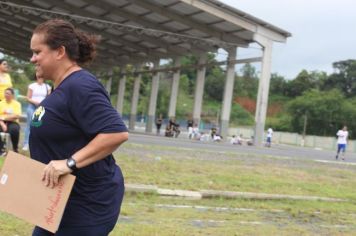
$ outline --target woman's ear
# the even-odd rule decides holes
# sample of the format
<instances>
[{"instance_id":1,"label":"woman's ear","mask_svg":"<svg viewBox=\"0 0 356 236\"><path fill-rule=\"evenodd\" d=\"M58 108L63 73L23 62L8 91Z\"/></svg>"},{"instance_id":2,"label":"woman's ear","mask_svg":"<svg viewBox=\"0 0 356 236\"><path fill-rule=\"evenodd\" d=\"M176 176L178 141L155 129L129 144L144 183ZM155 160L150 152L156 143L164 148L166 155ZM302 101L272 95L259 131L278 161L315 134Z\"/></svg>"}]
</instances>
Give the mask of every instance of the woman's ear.
<instances>
[{"instance_id":1,"label":"woman's ear","mask_svg":"<svg viewBox=\"0 0 356 236\"><path fill-rule=\"evenodd\" d=\"M64 56L65 58L66 52L65 47L64 46L60 46L57 50L57 59L59 59L59 60L63 58Z\"/></svg>"}]
</instances>

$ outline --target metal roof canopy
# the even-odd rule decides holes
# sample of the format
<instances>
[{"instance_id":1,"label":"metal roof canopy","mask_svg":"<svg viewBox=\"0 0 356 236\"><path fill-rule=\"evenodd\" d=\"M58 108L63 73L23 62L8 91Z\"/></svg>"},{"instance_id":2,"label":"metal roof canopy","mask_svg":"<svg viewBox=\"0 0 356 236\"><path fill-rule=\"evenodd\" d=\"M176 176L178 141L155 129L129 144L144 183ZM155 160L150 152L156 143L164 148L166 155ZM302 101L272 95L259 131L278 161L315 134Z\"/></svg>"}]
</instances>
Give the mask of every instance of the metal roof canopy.
<instances>
[{"instance_id":1,"label":"metal roof canopy","mask_svg":"<svg viewBox=\"0 0 356 236\"><path fill-rule=\"evenodd\" d=\"M0 49L5 53L27 61L32 55L29 45L33 29L40 23L51 18L63 18L72 22L76 27L91 33L101 35L102 39L98 46L98 55L94 66L103 69L128 64L142 63L159 59L166 59L189 54L200 54L206 52L216 52L218 48L241 47L247 47L251 43L255 42L255 34L277 42L285 42L290 33L241 11L215 0L76 0L13 0L9 2L0 0L0 20L1 24L0 39Z\"/></svg>"}]
</instances>

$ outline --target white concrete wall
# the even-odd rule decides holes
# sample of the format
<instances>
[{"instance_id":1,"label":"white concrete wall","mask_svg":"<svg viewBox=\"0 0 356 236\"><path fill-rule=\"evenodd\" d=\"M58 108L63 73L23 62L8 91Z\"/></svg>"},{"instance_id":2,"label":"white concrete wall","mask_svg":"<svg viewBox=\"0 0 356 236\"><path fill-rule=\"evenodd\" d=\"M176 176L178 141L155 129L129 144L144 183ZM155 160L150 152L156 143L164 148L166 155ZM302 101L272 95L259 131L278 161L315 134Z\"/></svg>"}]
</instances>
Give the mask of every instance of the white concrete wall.
<instances>
[{"instance_id":1,"label":"white concrete wall","mask_svg":"<svg viewBox=\"0 0 356 236\"><path fill-rule=\"evenodd\" d=\"M306 147L317 148L329 150L336 150L336 137L324 137L318 136L308 135L305 136L304 145ZM274 132L272 140L273 143L282 144L301 146L303 142L303 138L302 135L296 133L282 132ZM251 127L237 127L233 128L229 128L228 134L229 136L242 134L244 138L248 138L254 135L254 129ZM350 140L348 144L347 151L352 152L356 152L356 140ZM264 136L263 142L265 142L265 138L266 132Z\"/></svg>"}]
</instances>

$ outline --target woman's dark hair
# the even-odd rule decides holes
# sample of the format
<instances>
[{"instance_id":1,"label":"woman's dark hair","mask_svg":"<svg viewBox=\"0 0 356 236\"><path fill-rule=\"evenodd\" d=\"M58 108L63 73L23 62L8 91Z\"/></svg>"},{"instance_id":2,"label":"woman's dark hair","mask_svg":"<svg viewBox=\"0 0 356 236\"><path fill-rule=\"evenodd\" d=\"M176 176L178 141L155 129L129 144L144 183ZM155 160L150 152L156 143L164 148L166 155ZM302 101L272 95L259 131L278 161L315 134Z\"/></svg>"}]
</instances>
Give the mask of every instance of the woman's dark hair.
<instances>
[{"instance_id":1,"label":"woman's dark hair","mask_svg":"<svg viewBox=\"0 0 356 236\"><path fill-rule=\"evenodd\" d=\"M52 49L57 49L62 46L64 46L67 54L70 59L77 62L79 64L84 64L89 63L95 58L96 52L96 45L99 41L99 36L95 35L91 35L76 29L72 24L66 21L59 19L53 19L42 23L37 26L33 32L33 34L39 33L37 34L43 33L45 36L45 43Z\"/></svg>"},{"instance_id":2,"label":"woman's dark hair","mask_svg":"<svg viewBox=\"0 0 356 236\"><path fill-rule=\"evenodd\" d=\"M37 81L37 77L35 73L31 78L32 81Z\"/></svg>"},{"instance_id":3,"label":"woman's dark hair","mask_svg":"<svg viewBox=\"0 0 356 236\"><path fill-rule=\"evenodd\" d=\"M15 94L13 89L12 88L8 88L4 90L6 91L10 91L13 96Z\"/></svg>"},{"instance_id":4,"label":"woman's dark hair","mask_svg":"<svg viewBox=\"0 0 356 236\"><path fill-rule=\"evenodd\" d=\"M2 59L0 59L0 64L1 64L5 61L6 61L4 58Z\"/></svg>"}]
</instances>

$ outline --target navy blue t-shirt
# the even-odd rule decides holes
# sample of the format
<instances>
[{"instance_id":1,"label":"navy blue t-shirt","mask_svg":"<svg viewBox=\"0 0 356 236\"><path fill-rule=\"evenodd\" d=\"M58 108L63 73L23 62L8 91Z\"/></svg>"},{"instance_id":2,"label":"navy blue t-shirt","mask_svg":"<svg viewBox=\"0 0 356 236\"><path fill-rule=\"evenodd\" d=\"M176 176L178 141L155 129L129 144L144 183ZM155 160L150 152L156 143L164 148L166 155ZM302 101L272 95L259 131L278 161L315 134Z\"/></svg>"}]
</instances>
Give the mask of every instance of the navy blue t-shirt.
<instances>
[{"instance_id":1,"label":"navy blue t-shirt","mask_svg":"<svg viewBox=\"0 0 356 236\"><path fill-rule=\"evenodd\" d=\"M81 70L72 73L44 100L36 110L31 122L30 141L30 150L32 158L46 164L53 160L61 160L66 159L85 146L99 133L128 132L126 127L117 111L112 106L103 85L91 74L85 70ZM117 217L120 207L124 190L123 176L111 154L105 158L90 165L73 172L77 177L60 225L81 226L96 225L110 221L113 217Z\"/></svg>"}]
</instances>

